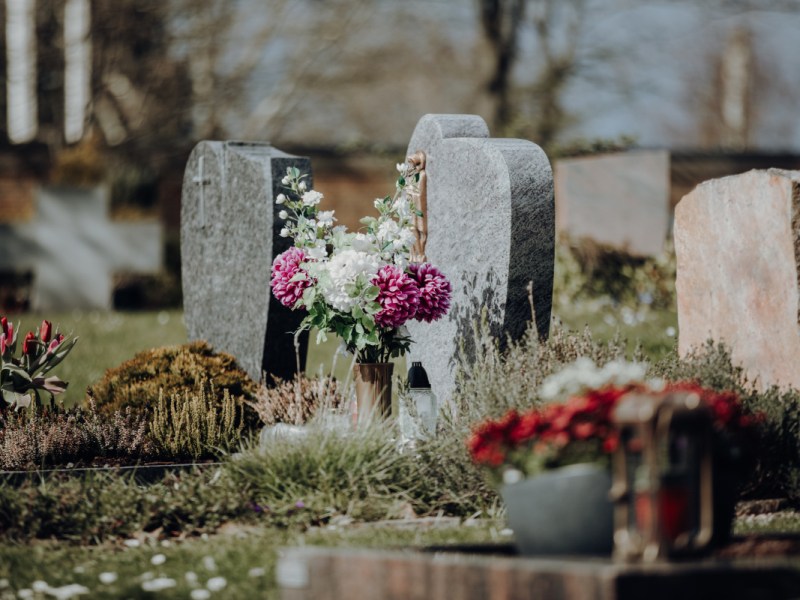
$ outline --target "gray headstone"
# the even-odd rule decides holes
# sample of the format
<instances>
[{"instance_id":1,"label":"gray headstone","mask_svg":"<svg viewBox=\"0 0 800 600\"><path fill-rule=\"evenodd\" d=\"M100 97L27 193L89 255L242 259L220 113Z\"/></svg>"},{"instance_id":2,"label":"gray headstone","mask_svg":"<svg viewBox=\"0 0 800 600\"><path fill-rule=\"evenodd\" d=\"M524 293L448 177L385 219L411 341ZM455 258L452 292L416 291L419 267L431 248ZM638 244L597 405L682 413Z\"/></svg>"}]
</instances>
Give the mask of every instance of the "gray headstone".
<instances>
[{"instance_id":1,"label":"gray headstone","mask_svg":"<svg viewBox=\"0 0 800 600\"><path fill-rule=\"evenodd\" d=\"M679 330L679 353L684 356L710 339L727 344L735 363L744 367L749 377L763 390L771 385L800 387L800 220L800 171L758 170L704 182L684 197L676 207L674 232L677 267L676 287Z\"/></svg>"},{"instance_id":2,"label":"gray headstone","mask_svg":"<svg viewBox=\"0 0 800 600\"><path fill-rule=\"evenodd\" d=\"M293 334L303 317L301 312L288 310L272 297L269 283L273 257L290 247L292 240L278 236L282 225L274 199L283 190L280 183L290 165L310 174L309 159L286 154L265 143L221 142L200 142L192 151L185 171L182 192L181 229L182 279L184 301L184 316L190 340L206 340L217 350L232 354L244 370L256 381L260 381L263 372L287 379L296 373L296 357ZM305 368L307 334L301 337L300 364L301 371Z\"/></svg>"},{"instance_id":3,"label":"gray headstone","mask_svg":"<svg viewBox=\"0 0 800 600\"><path fill-rule=\"evenodd\" d=\"M468 354L472 352L473 326L485 306L492 333L502 340L521 338L532 317L527 286L532 283L537 329L541 337L547 337L551 314L554 259L554 209L552 172L546 154L535 143L517 139L492 139L484 121L475 115L426 115L418 122L408 147L409 156L421 150L426 154L428 236L426 250L428 260L443 271L453 284L453 301L448 315L434 323L409 322L409 327L413 340L409 361L421 361L429 374L433 389L441 402L453 392L458 346L463 339Z\"/></svg>"},{"instance_id":4,"label":"gray headstone","mask_svg":"<svg viewBox=\"0 0 800 600\"><path fill-rule=\"evenodd\" d=\"M0 269L33 271L31 309L38 311L56 311L72 309L96 309L107 310L112 307L112 277L115 272L126 271L153 273L161 269L163 251L161 223L155 222L115 222L108 219L108 196L105 187L93 189L43 188L38 192L35 218L31 222L0 226Z\"/></svg>"},{"instance_id":5,"label":"gray headstone","mask_svg":"<svg viewBox=\"0 0 800 600\"><path fill-rule=\"evenodd\" d=\"M621 153L559 160L555 163L556 227L559 233L576 240L587 239L615 249L625 251L635 256L655 256L662 252L669 228L670 210L670 156L666 150L643 150Z\"/></svg>"}]
</instances>

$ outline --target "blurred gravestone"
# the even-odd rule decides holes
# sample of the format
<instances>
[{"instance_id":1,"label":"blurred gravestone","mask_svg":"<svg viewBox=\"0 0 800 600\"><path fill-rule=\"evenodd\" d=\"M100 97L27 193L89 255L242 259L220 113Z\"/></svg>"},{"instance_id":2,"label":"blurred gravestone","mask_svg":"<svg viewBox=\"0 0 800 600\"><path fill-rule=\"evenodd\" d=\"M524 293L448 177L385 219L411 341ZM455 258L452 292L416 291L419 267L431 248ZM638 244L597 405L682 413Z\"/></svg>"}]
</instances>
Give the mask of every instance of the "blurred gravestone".
<instances>
[{"instance_id":1,"label":"blurred gravestone","mask_svg":"<svg viewBox=\"0 0 800 600\"><path fill-rule=\"evenodd\" d=\"M480 117L472 115L426 115L418 122L408 147L408 156L424 151L427 186L427 259L443 271L453 284L453 300L449 315L434 323L408 323L413 340L408 361L421 361L429 374L433 389L440 400L446 399L454 389L454 376L459 344L463 340L468 356L474 352L473 327L485 307L491 332L502 340L521 338L532 318L528 287L531 283L538 333L542 338L548 335L551 311L554 259L554 209L552 172L546 155L537 145L526 140L489 138L488 128Z\"/></svg>"},{"instance_id":2,"label":"blurred gravestone","mask_svg":"<svg viewBox=\"0 0 800 600\"><path fill-rule=\"evenodd\" d=\"M38 190L35 217L26 223L0 224L0 270L32 272L31 309L38 311L55 311L71 309L95 309L108 310L112 308L112 277L115 272L124 271L143 273L155 273L162 267L162 225L157 222L122 222L108 220L109 199L105 188L80 189L52 187Z\"/></svg>"},{"instance_id":3,"label":"blurred gravestone","mask_svg":"<svg viewBox=\"0 0 800 600\"><path fill-rule=\"evenodd\" d=\"M310 163L308 159L285 154L265 143L213 142L200 142L191 153L185 170L182 194L181 225L182 278L185 319L189 340L206 339L216 350L231 353L246 372L257 382L264 373L287 379L293 377L297 369L293 334L303 317L302 311L290 311L272 297L269 283L273 257L290 247L292 240L278 236L281 224L274 199L282 190L280 182L290 165L310 174ZM307 345L307 333L300 337L300 370L304 370Z\"/></svg>"},{"instance_id":4,"label":"blurred gravestone","mask_svg":"<svg viewBox=\"0 0 800 600\"><path fill-rule=\"evenodd\" d=\"M763 389L772 385L800 387L800 250L800 171L758 170L705 182L683 197L676 209L674 232L677 261L677 301L679 328L679 351L682 356L704 345L709 338L727 345L735 363L744 367L749 377Z\"/></svg>"},{"instance_id":5,"label":"blurred gravestone","mask_svg":"<svg viewBox=\"0 0 800 600\"><path fill-rule=\"evenodd\" d=\"M634 256L655 256L662 252L669 226L670 164L669 152L662 150L644 150L560 160L555 163L556 227L558 232L574 240L588 239L605 246L626 252Z\"/></svg>"}]
</instances>

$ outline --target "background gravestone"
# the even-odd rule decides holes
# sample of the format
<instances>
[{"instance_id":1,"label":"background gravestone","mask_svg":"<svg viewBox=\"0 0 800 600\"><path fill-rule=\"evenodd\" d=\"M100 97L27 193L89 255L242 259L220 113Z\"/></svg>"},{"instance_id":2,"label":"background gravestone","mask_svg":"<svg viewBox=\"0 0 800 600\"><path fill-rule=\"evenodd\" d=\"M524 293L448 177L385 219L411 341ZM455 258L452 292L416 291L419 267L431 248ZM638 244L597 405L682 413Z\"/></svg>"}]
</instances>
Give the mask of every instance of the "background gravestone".
<instances>
[{"instance_id":1,"label":"background gravestone","mask_svg":"<svg viewBox=\"0 0 800 600\"><path fill-rule=\"evenodd\" d=\"M679 331L679 351L682 356L704 345L707 339L724 342L732 352L733 361L745 368L749 376L763 389L772 385L800 387L800 193L800 171L759 170L705 182L684 197L676 207L674 232L677 261L677 300Z\"/></svg>"},{"instance_id":2,"label":"background gravestone","mask_svg":"<svg viewBox=\"0 0 800 600\"><path fill-rule=\"evenodd\" d=\"M158 221L132 222L111 221L108 217L109 200L106 188L86 189L54 187L40 189L36 198L36 214L32 221L0 225L0 270L32 271L31 309L38 311L58 311L72 309L91 309L110 310L112 306L112 276L116 272L156 273L161 268L163 260L162 226Z\"/></svg>"},{"instance_id":3,"label":"background gravestone","mask_svg":"<svg viewBox=\"0 0 800 600\"><path fill-rule=\"evenodd\" d=\"M282 225L274 199L283 189L280 182L291 165L310 175L310 163L308 159L286 154L264 143L220 142L201 142L192 151L185 171L182 192L181 227L182 278L185 320L189 340L206 339L216 350L230 353L255 381L260 381L263 372L283 378L292 378L296 371L296 357L293 334L303 317L302 311L290 311L272 297L269 281L273 257L291 247L291 239L278 236ZM308 333L300 338L300 369L305 368Z\"/></svg>"},{"instance_id":4,"label":"background gravestone","mask_svg":"<svg viewBox=\"0 0 800 600\"><path fill-rule=\"evenodd\" d=\"M556 230L573 240L588 239L635 256L654 256L661 253L668 233L670 214L670 156L666 150L642 150L623 153L558 160L555 166L556 213Z\"/></svg>"},{"instance_id":5,"label":"background gravestone","mask_svg":"<svg viewBox=\"0 0 800 600\"><path fill-rule=\"evenodd\" d=\"M452 393L459 340L463 340L468 354L472 354L473 326L485 306L491 331L502 340L521 337L532 317L527 288L531 281L539 336L547 337L551 315L554 257L554 209L552 172L546 154L532 142L515 139L491 139L484 120L475 115L426 115L418 122L408 147L408 156L422 150L426 154L428 238L426 248L427 259L443 271L453 284L453 301L449 315L434 323L408 323L412 339L409 361L421 361L429 374L433 389L441 402Z\"/></svg>"}]
</instances>

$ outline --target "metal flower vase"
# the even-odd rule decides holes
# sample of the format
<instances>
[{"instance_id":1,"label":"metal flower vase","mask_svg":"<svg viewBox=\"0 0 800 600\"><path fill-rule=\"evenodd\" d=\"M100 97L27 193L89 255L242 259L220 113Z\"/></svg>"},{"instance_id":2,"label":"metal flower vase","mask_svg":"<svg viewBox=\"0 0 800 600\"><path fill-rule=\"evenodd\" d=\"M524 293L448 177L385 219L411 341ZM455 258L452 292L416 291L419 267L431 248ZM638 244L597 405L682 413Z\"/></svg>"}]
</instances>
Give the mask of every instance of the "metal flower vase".
<instances>
[{"instance_id":1,"label":"metal flower vase","mask_svg":"<svg viewBox=\"0 0 800 600\"><path fill-rule=\"evenodd\" d=\"M391 415L392 397L392 376L394 364L388 361L387 363L355 363L354 368L354 378L356 398L356 424L360 426L374 418L384 418Z\"/></svg>"}]
</instances>

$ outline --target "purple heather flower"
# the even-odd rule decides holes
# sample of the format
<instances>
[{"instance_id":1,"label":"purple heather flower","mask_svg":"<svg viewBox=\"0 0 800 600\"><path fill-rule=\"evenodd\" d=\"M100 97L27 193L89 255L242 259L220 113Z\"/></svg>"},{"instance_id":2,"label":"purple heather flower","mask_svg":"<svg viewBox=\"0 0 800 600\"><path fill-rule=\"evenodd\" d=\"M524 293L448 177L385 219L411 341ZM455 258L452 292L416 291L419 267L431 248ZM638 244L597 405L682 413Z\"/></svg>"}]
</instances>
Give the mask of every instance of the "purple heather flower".
<instances>
[{"instance_id":1,"label":"purple heather flower","mask_svg":"<svg viewBox=\"0 0 800 600\"><path fill-rule=\"evenodd\" d=\"M274 295L282 305L293 309L298 300L302 298L304 290L313 282L307 277L300 280L292 281L293 277L300 271L300 264L307 258L300 248L293 247L274 258L271 274L271 285Z\"/></svg>"},{"instance_id":2,"label":"purple heather flower","mask_svg":"<svg viewBox=\"0 0 800 600\"><path fill-rule=\"evenodd\" d=\"M409 269L411 275L419 287L420 291L419 306L415 316L416 320L430 322L438 320L448 312L452 293L452 285L442 273L435 267L428 263L422 264L410 264Z\"/></svg>"},{"instance_id":3,"label":"purple heather flower","mask_svg":"<svg viewBox=\"0 0 800 600\"><path fill-rule=\"evenodd\" d=\"M377 299L382 308L375 316L376 323L383 327L396 328L402 325L416 314L420 299L420 291L414 280L399 268L393 265L385 265L378 272L371 282L380 289Z\"/></svg>"},{"instance_id":4,"label":"purple heather flower","mask_svg":"<svg viewBox=\"0 0 800 600\"><path fill-rule=\"evenodd\" d=\"M304 503L302 500L300 500L295 503L295 507L299 509L301 509L305 508L305 504Z\"/></svg>"}]
</instances>

